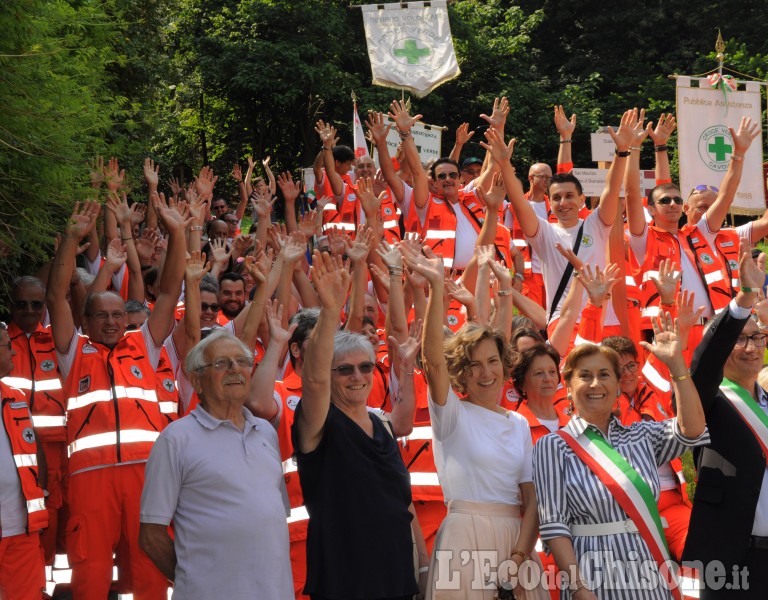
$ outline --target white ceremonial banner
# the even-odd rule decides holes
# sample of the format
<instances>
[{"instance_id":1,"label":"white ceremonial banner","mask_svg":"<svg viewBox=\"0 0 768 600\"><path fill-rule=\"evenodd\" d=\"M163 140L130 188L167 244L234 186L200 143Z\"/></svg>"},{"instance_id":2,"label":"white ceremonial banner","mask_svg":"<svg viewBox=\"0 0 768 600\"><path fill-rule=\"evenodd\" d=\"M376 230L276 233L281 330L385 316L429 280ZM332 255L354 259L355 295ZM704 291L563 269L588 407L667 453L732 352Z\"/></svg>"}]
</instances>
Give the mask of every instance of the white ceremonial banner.
<instances>
[{"instance_id":1,"label":"white ceremonial banner","mask_svg":"<svg viewBox=\"0 0 768 600\"><path fill-rule=\"evenodd\" d=\"M460 72L453 46L446 4L446 0L434 0L427 8L424 2L418 2L362 5L362 11L368 51L374 84L389 87L408 90L418 97L424 97L441 84L458 76Z\"/></svg>"},{"instance_id":2,"label":"white ceremonial banner","mask_svg":"<svg viewBox=\"0 0 768 600\"><path fill-rule=\"evenodd\" d=\"M416 121L411 130L411 133L418 150L422 163L426 163L431 160L442 157L441 151L442 127L425 124ZM401 141L396 131L393 121L387 119L387 123L392 125L387 137L387 146L391 157L394 157L397 149ZM374 160L378 168L379 164L378 153L374 150Z\"/></svg>"},{"instance_id":3,"label":"white ceremonial banner","mask_svg":"<svg viewBox=\"0 0 768 600\"><path fill-rule=\"evenodd\" d=\"M583 192L586 197L600 197L605 187L608 171L608 169L590 168L574 168L571 173L582 183ZM642 195L647 197L656 184L655 173L653 170L640 170L640 190ZM620 197L624 196L623 182L620 191Z\"/></svg>"},{"instance_id":4,"label":"white ceremonial banner","mask_svg":"<svg viewBox=\"0 0 768 600\"><path fill-rule=\"evenodd\" d=\"M705 78L677 77L677 113L680 178L680 188L684 198L697 186L703 184L721 187L723 178L728 168L733 150L733 143L729 128L737 130L742 117L748 117L761 124L761 97L759 84L747 82L745 90L727 91L725 97L721 89L712 89ZM762 163L762 134L753 142L744 159L742 178L730 211L734 214L762 214L765 210Z\"/></svg>"}]
</instances>

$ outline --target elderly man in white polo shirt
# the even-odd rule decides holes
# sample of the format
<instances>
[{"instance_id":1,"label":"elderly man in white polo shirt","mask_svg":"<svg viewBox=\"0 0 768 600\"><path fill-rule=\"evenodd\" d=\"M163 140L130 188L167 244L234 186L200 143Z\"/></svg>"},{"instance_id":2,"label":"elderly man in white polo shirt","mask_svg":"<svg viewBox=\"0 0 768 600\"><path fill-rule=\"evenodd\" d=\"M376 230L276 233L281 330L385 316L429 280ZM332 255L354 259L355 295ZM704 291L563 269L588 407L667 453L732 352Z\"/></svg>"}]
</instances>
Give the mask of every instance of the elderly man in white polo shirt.
<instances>
[{"instance_id":1,"label":"elderly man in white polo shirt","mask_svg":"<svg viewBox=\"0 0 768 600\"><path fill-rule=\"evenodd\" d=\"M187 416L169 425L159 436L148 460L141 504L140 545L158 567L174 584L174 599L247 598L293 599L286 514L288 510L276 430L265 418L277 423L281 408L272 397L274 374L270 383L260 381L277 363L275 346L282 346L286 339L273 340L251 381L253 355L245 345L228 331L220 330L210 335L188 353L186 367L201 403ZM169 537L167 527L173 520L174 540Z\"/></svg>"}]
</instances>

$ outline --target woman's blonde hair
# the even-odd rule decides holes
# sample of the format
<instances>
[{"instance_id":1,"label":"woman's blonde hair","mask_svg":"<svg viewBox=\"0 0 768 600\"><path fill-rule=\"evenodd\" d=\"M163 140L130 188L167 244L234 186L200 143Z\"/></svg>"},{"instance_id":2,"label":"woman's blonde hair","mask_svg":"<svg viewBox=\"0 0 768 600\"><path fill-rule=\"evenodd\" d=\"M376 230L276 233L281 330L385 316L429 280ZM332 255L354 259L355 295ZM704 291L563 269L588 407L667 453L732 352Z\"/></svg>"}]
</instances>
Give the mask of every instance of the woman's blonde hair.
<instances>
[{"instance_id":1,"label":"woman's blonde hair","mask_svg":"<svg viewBox=\"0 0 768 600\"><path fill-rule=\"evenodd\" d=\"M471 372L472 355L479 344L488 339L492 340L496 344L503 367L504 378L509 379L512 369L512 351L504 337L503 333L488 326L468 323L460 329L451 337L445 340L443 344L450 384L456 392L462 395L466 393L466 384Z\"/></svg>"}]
</instances>

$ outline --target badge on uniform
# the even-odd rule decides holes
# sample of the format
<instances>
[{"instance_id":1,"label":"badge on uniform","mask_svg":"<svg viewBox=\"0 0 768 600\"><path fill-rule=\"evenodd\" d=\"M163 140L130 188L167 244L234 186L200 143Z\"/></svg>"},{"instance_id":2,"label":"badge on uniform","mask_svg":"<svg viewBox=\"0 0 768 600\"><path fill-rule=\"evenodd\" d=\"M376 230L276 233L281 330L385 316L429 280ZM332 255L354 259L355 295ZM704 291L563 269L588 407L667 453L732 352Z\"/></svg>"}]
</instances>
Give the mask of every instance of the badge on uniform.
<instances>
[{"instance_id":1,"label":"badge on uniform","mask_svg":"<svg viewBox=\"0 0 768 600\"><path fill-rule=\"evenodd\" d=\"M85 354L98 353L98 349L92 345L88 343L87 343L83 346L82 351L82 353Z\"/></svg>"},{"instance_id":2,"label":"badge on uniform","mask_svg":"<svg viewBox=\"0 0 768 600\"><path fill-rule=\"evenodd\" d=\"M582 236L581 245L581 246L586 247L591 247L593 243L593 239L592 236L586 234Z\"/></svg>"},{"instance_id":3,"label":"badge on uniform","mask_svg":"<svg viewBox=\"0 0 768 600\"><path fill-rule=\"evenodd\" d=\"M142 379L143 375L140 369L136 365L132 365L130 368L130 372L132 373L134 377L138 379Z\"/></svg>"},{"instance_id":4,"label":"badge on uniform","mask_svg":"<svg viewBox=\"0 0 768 600\"><path fill-rule=\"evenodd\" d=\"M22 439L23 437L24 441L31 444L35 441L35 435L33 429L29 427L28 427L23 430L22 435Z\"/></svg>"},{"instance_id":5,"label":"badge on uniform","mask_svg":"<svg viewBox=\"0 0 768 600\"><path fill-rule=\"evenodd\" d=\"M78 393L81 394L87 391L90 387L91 380L90 376L87 376L79 380Z\"/></svg>"},{"instance_id":6,"label":"badge on uniform","mask_svg":"<svg viewBox=\"0 0 768 600\"><path fill-rule=\"evenodd\" d=\"M391 208L387 207L385 207L383 212L384 212L385 215L390 216L394 213L393 212Z\"/></svg>"},{"instance_id":7,"label":"badge on uniform","mask_svg":"<svg viewBox=\"0 0 768 600\"><path fill-rule=\"evenodd\" d=\"M11 402L10 404L10 408L13 409L27 408L28 406L26 402L24 401L20 401L18 402Z\"/></svg>"},{"instance_id":8,"label":"badge on uniform","mask_svg":"<svg viewBox=\"0 0 768 600\"><path fill-rule=\"evenodd\" d=\"M713 263L714 262L713 258L709 255L705 253L704 252L701 256L701 261L706 264L708 265Z\"/></svg>"},{"instance_id":9,"label":"badge on uniform","mask_svg":"<svg viewBox=\"0 0 768 600\"><path fill-rule=\"evenodd\" d=\"M458 324L458 318L454 315L448 315L447 320L448 324L450 325L454 325Z\"/></svg>"},{"instance_id":10,"label":"badge on uniform","mask_svg":"<svg viewBox=\"0 0 768 600\"><path fill-rule=\"evenodd\" d=\"M167 392L171 393L173 392L175 388L174 382L171 378L167 378L163 380L163 384L162 384L164 388Z\"/></svg>"},{"instance_id":11,"label":"badge on uniform","mask_svg":"<svg viewBox=\"0 0 768 600\"><path fill-rule=\"evenodd\" d=\"M50 360L45 360L40 364L42 371L47 372L51 371L55 368L55 364L54 361Z\"/></svg>"},{"instance_id":12,"label":"badge on uniform","mask_svg":"<svg viewBox=\"0 0 768 600\"><path fill-rule=\"evenodd\" d=\"M356 199L356 195L352 193L349 193L347 197L347 201L352 202L354 202Z\"/></svg>"},{"instance_id":13,"label":"badge on uniform","mask_svg":"<svg viewBox=\"0 0 768 600\"><path fill-rule=\"evenodd\" d=\"M287 398L286 403L287 407L294 412L297 406L300 401L300 397L295 395L292 395Z\"/></svg>"}]
</instances>

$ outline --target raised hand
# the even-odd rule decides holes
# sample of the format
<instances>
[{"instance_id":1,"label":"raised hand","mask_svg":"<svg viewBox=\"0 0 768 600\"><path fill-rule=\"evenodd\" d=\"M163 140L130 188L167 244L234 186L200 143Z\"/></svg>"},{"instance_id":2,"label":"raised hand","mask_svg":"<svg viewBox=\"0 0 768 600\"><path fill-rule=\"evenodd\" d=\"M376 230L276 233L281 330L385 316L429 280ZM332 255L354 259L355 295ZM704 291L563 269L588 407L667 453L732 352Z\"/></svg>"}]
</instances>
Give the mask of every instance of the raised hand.
<instances>
[{"instance_id":1,"label":"raised hand","mask_svg":"<svg viewBox=\"0 0 768 600\"><path fill-rule=\"evenodd\" d=\"M469 131L469 123L464 122L458 127L456 131L456 145L463 146L474 136L475 132L473 131Z\"/></svg>"},{"instance_id":2,"label":"raised hand","mask_svg":"<svg viewBox=\"0 0 768 600\"><path fill-rule=\"evenodd\" d=\"M267 170L269 169L269 165L271 158L272 157L268 156L262 160L262 164L265 170Z\"/></svg>"},{"instance_id":3,"label":"raised hand","mask_svg":"<svg viewBox=\"0 0 768 600\"><path fill-rule=\"evenodd\" d=\"M259 220L263 219L268 220L270 219L271 210L276 198L270 198L268 193L263 193L255 190L250 194L250 199L253 210Z\"/></svg>"},{"instance_id":4,"label":"raised hand","mask_svg":"<svg viewBox=\"0 0 768 600\"><path fill-rule=\"evenodd\" d=\"M729 128L734 144L734 148L733 155L739 156L743 157L755 138L760 134L761 129L759 121L753 123L751 119L747 117L742 117L738 131L734 132L733 128Z\"/></svg>"},{"instance_id":5,"label":"raised hand","mask_svg":"<svg viewBox=\"0 0 768 600\"><path fill-rule=\"evenodd\" d=\"M370 111L368 114L366 121L366 126L370 134L374 144L385 143L388 133L392 127L392 123L387 123L383 113Z\"/></svg>"},{"instance_id":6,"label":"raised hand","mask_svg":"<svg viewBox=\"0 0 768 600\"><path fill-rule=\"evenodd\" d=\"M503 134L499 134L495 129L490 128L483 133L488 143L480 141L480 146L491 153L491 155L495 162L500 165L511 160L513 153L516 139L512 138L508 144L505 144Z\"/></svg>"},{"instance_id":7,"label":"raised hand","mask_svg":"<svg viewBox=\"0 0 768 600\"><path fill-rule=\"evenodd\" d=\"M462 284L458 284L451 278L449 278L444 280L444 286L448 296L465 306L469 305L474 306L476 303L476 297Z\"/></svg>"},{"instance_id":8,"label":"raised hand","mask_svg":"<svg viewBox=\"0 0 768 600\"><path fill-rule=\"evenodd\" d=\"M593 305L598 306L602 306L603 301L609 297L610 291L615 284L620 280L620 268L615 264L607 264L603 272L598 265L593 269L589 264L585 263L582 269L578 270L578 280L585 288Z\"/></svg>"},{"instance_id":9,"label":"raised hand","mask_svg":"<svg viewBox=\"0 0 768 600\"><path fill-rule=\"evenodd\" d=\"M199 174L194 180L195 189L199 195L211 195L212 197L214 187L219 177L214 175L213 169L205 165L201 170Z\"/></svg>"},{"instance_id":10,"label":"raised hand","mask_svg":"<svg viewBox=\"0 0 768 600\"><path fill-rule=\"evenodd\" d=\"M327 253L322 253L315 249L310 270L310 276L321 304L323 308L335 311L339 311L346 300L351 281L349 270L343 263L340 257L335 257Z\"/></svg>"},{"instance_id":11,"label":"raised hand","mask_svg":"<svg viewBox=\"0 0 768 600\"><path fill-rule=\"evenodd\" d=\"M118 224L124 227L130 227L134 211L128 204L127 198L125 193L122 193L122 198L116 193L110 193L106 201L105 205L108 210L114 214ZM128 237L133 233L130 229L127 231L121 231L121 235Z\"/></svg>"},{"instance_id":12,"label":"raised hand","mask_svg":"<svg viewBox=\"0 0 768 600\"><path fill-rule=\"evenodd\" d=\"M244 262L244 268L256 283L261 284L265 283L272 264L268 256L262 251L258 251L255 256L251 255L245 257Z\"/></svg>"},{"instance_id":13,"label":"raised hand","mask_svg":"<svg viewBox=\"0 0 768 600\"><path fill-rule=\"evenodd\" d=\"M556 128L562 139L571 139L576 126L577 117L575 113L571 115L570 119L568 119L562 105L554 105L554 123Z\"/></svg>"},{"instance_id":14,"label":"raised hand","mask_svg":"<svg viewBox=\"0 0 768 600\"><path fill-rule=\"evenodd\" d=\"M105 258L105 265L108 270L113 273L120 269L127 261L128 256L126 247L119 238L114 238L107 246L107 254Z\"/></svg>"},{"instance_id":15,"label":"raised hand","mask_svg":"<svg viewBox=\"0 0 768 600\"><path fill-rule=\"evenodd\" d=\"M364 224L358 227L357 234L354 241L350 245L348 240L346 243L348 244L346 252L347 256L353 264L358 264L364 261L372 249L375 244L375 237L372 229Z\"/></svg>"},{"instance_id":16,"label":"raised hand","mask_svg":"<svg viewBox=\"0 0 768 600\"><path fill-rule=\"evenodd\" d=\"M487 218L497 218L498 213L502 207L506 192L503 178L499 172L495 173L488 189L484 190L478 187L476 189L477 194L481 201L484 201L488 209L488 214Z\"/></svg>"},{"instance_id":17,"label":"raised hand","mask_svg":"<svg viewBox=\"0 0 768 600\"><path fill-rule=\"evenodd\" d=\"M694 294L688 290L683 290L677 296L676 302L677 310L677 317L679 332L683 341L687 340L687 335L690 330L699 320L705 309L704 305L695 310L693 305L694 299Z\"/></svg>"},{"instance_id":18,"label":"raised hand","mask_svg":"<svg viewBox=\"0 0 768 600\"><path fill-rule=\"evenodd\" d=\"M387 190L387 184L381 169L378 169L373 180L373 185L372 190L374 194L377 198L381 198L382 194L385 194Z\"/></svg>"},{"instance_id":19,"label":"raised hand","mask_svg":"<svg viewBox=\"0 0 768 600\"><path fill-rule=\"evenodd\" d=\"M508 268L498 261L494 260L490 260L488 263L499 285L499 290L507 290L513 287L513 278Z\"/></svg>"},{"instance_id":20,"label":"raised hand","mask_svg":"<svg viewBox=\"0 0 768 600\"><path fill-rule=\"evenodd\" d=\"M754 260L751 257L751 249L749 245L742 240L739 250L739 276L742 288L755 289L762 289L765 283L765 271L756 265ZM765 256L762 252L757 259L764 264Z\"/></svg>"},{"instance_id":21,"label":"raised hand","mask_svg":"<svg viewBox=\"0 0 768 600\"><path fill-rule=\"evenodd\" d=\"M135 240L135 246L141 264L146 265L150 264L157 245L160 239L160 237L156 229L149 228L145 228L140 237Z\"/></svg>"},{"instance_id":22,"label":"raised hand","mask_svg":"<svg viewBox=\"0 0 768 600\"><path fill-rule=\"evenodd\" d=\"M655 128L648 132L655 146L667 145L666 144L669 138L676 128L676 121L674 115L670 113L662 113L660 116Z\"/></svg>"},{"instance_id":23,"label":"raised hand","mask_svg":"<svg viewBox=\"0 0 768 600\"><path fill-rule=\"evenodd\" d=\"M652 124L650 123L646 126L643 125L645 120L645 109L642 109L638 112L633 110L633 117L629 124L631 135L630 147L640 147L644 141L652 131Z\"/></svg>"},{"instance_id":24,"label":"raised hand","mask_svg":"<svg viewBox=\"0 0 768 600\"><path fill-rule=\"evenodd\" d=\"M493 128L503 136L504 126L510 110L509 104L506 97L499 98L497 97L494 101L491 115L489 116L481 113L480 117L489 123L489 128Z\"/></svg>"},{"instance_id":25,"label":"raised hand","mask_svg":"<svg viewBox=\"0 0 768 600\"><path fill-rule=\"evenodd\" d=\"M108 162L108 164L104 171L106 186L109 191L114 192L119 190L125 178L125 170L120 170L118 160L112 156Z\"/></svg>"},{"instance_id":26,"label":"raised hand","mask_svg":"<svg viewBox=\"0 0 768 600\"><path fill-rule=\"evenodd\" d=\"M211 263L206 263L206 254L199 251L192 251L186 261L185 276L188 285L196 285L201 281L205 274L209 272L211 268Z\"/></svg>"},{"instance_id":27,"label":"raised hand","mask_svg":"<svg viewBox=\"0 0 768 600\"><path fill-rule=\"evenodd\" d=\"M193 190L190 194L190 198L187 204L190 216L191 216L195 225L202 226L210 209L211 195L198 195Z\"/></svg>"},{"instance_id":28,"label":"raised hand","mask_svg":"<svg viewBox=\"0 0 768 600\"><path fill-rule=\"evenodd\" d=\"M577 272L581 270L584 264L573 251L572 249L564 247L559 243L555 243L555 247L562 256L563 256L574 266L574 270Z\"/></svg>"},{"instance_id":29,"label":"raised hand","mask_svg":"<svg viewBox=\"0 0 768 600\"><path fill-rule=\"evenodd\" d=\"M159 182L159 165L156 165L153 160L149 158L145 158L143 168L144 177L150 189L157 190Z\"/></svg>"},{"instance_id":30,"label":"raised hand","mask_svg":"<svg viewBox=\"0 0 768 600\"><path fill-rule=\"evenodd\" d=\"M287 171L279 175L277 181L278 186L282 192L287 207L293 206L300 193L300 180L293 181L291 173Z\"/></svg>"},{"instance_id":31,"label":"raised hand","mask_svg":"<svg viewBox=\"0 0 768 600\"><path fill-rule=\"evenodd\" d=\"M373 188L373 180L369 178L359 178L356 184L358 194L357 195L360 200L363 210L366 215L376 215L380 214L380 209L384 194L383 192L379 197L374 195Z\"/></svg>"},{"instance_id":32,"label":"raised hand","mask_svg":"<svg viewBox=\"0 0 768 600\"><path fill-rule=\"evenodd\" d=\"M235 163L232 170L231 175L234 180L238 183L243 183L243 178L241 166L237 163Z\"/></svg>"},{"instance_id":33,"label":"raised hand","mask_svg":"<svg viewBox=\"0 0 768 600\"><path fill-rule=\"evenodd\" d=\"M332 125L324 123L324 120L318 120L316 124L315 130L318 134L321 140L322 145L326 148L333 148L338 141L336 134L336 130Z\"/></svg>"},{"instance_id":34,"label":"raised hand","mask_svg":"<svg viewBox=\"0 0 768 600\"><path fill-rule=\"evenodd\" d=\"M135 202L132 206L131 223L132 226L141 225L144 221L146 216L147 204Z\"/></svg>"},{"instance_id":35,"label":"raised hand","mask_svg":"<svg viewBox=\"0 0 768 600\"><path fill-rule=\"evenodd\" d=\"M659 293L661 304L670 305L674 301L682 275L682 271L675 271L675 263L670 259L664 259L659 263L658 272L658 277L651 277L651 280Z\"/></svg>"},{"instance_id":36,"label":"raised hand","mask_svg":"<svg viewBox=\"0 0 768 600\"><path fill-rule=\"evenodd\" d=\"M100 189L105 180L104 163L103 157L98 156L93 159L89 167L91 187L95 189Z\"/></svg>"},{"instance_id":37,"label":"raised hand","mask_svg":"<svg viewBox=\"0 0 768 600\"><path fill-rule=\"evenodd\" d=\"M384 289L389 293L390 287L390 277L388 273L383 270L374 263L370 263L368 267L372 277L376 278Z\"/></svg>"},{"instance_id":38,"label":"raised hand","mask_svg":"<svg viewBox=\"0 0 768 600\"><path fill-rule=\"evenodd\" d=\"M288 329L282 327L283 306L276 300L267 300L265 304L266 317L270 336L270 343L275 342L282 346L286 344L289 340L298 323L291 324Z\"/></svg>"},{"instance_id":39,"label":"raised hand","mask_svg":"<svg viewBox=\"0 0 768 600\"><path fill-rule=\"evenodd\" d=\"M493 260L495 252L495 245L482 245L476 247L474 251L477 258L478 268L489 268L490 264Z\"/></svg>"},{"instance_id":40,"label":"raised hand","mask_svg":"<svg viewBox=\"0 0 768 600\"><path fill-rule=\"evenodd\" d=\"M238 256L244 256L248 249L252 246L254 241L252 237L245 234L243 234L236 237L233 241L233 252Z\"/></svg>"},{"instance_id":41,"label":"raised hand","mask_svg":"<svg viewBox=\"0 0 768 600\"><path fill-rule=\"evenodd\" d=\"M392 246L385 240L381 240L376 250L377 253L388 268L402 268L402 256L397 246Z\"/></svg>"},{"instance_id":42,"label":"raised hand","mask_svg":"<svg viewBox=\"0 0 768 600\"><path fill-rule=\"evenodd\" d=\"M300 217L297 224L298 226L298 230L308 238L310 238L319 232L321 225L318 219L319 214L316 210L310 209L304 212Z\"/></svg>"},{"instance_id":43,"label":"raised hand","mask_svg":"<svg viewBox=\"0 0 768 600\"><path fill-rule=\"evenodd\" d=\"M682 373L687 369L682 354L682 344L679 332L679 327L677 319L673 319L669 312L664 312L655 319L651 319L654 332L654 343L650 344L644 341L640 342L644 349L651 353L669 368L671 373Z\"/></svg>"},{"instance_id":44,"label":"raised hand","mask_svg":"<svg viewBox=\"0 0 768 600\"><path fill-rule=\"evenodd\" d=\"M419 352L421 348L423 329L423 321L420 319L415 319L410 323L408 338L400 345L395 338L391 336L388 337L388 342L394 349L400 359L402 368L406 371L412 372Z\"/></svg>"},{"instance_id":45,"label":"raised hand","mask_svg":"<svg viewBox=\"0 0 768 600\"><path fill-rule=\"evenodd\" d=\"M423 118L421 114L411 117L406 106L405 102L395 100L391 103L389 115L395 122L396 129L401 132L409 132L414 124L415 123Z\"/></svg>"},{"instance_id":46,"label":"raised hand","mask_svg":"<svg viewBox=\"0 0 768 600\"><path fill-rule=\"evenodd\" d=\"M425 246L421 252L417 252L412 246L406 243L399 242L398 247L408 268L423 276L429 283L433 290L440 290L441 294L445 277L443 260L441 256L435 255L431 248Z\"/></svg>"},{"instance_id":47,"label":"raised hand","mask_svg":"<svg viewBox=\"0 0 768 600\"><path fill-rule=\"evenodd\" d=\"M630 146L633 138L632 125L637 119L637 109L635 108L624 112L621 119L620 125L618 130L614 131L610 125L608 128L608 132L615 144L618 151L625 152Z\"/></svg>"},{"instance_id":48,"label":"raised hand","mask_svg":"<svg viewBox=\"0 0 768 600\"><path fill-rule=\"evenodd\" d=\"M212 261L225 267L231 256L231 249L228 249L225 239L216 239L209 242L211 255L210 257Z\"/></svg>"},{"instance_id":49,"label":"raised hand","mask_svg":"<svg viewBox=\"0 0 768 600\"><path fill-rule=\"evenodd\" d=\"M77 239L78 241L87 236L96 224L96 219L100 211L100 205L97 201L86 200L81 206L81 202L76 202L72 213L70 216L65 229L65 236Z\"/></svg>"},{"instance_id":50,"label":"raised hand","mask_svg":"<svg viewBox=\"0 0 768 600\"><path fill-rule=\"evenodd\" d=\"M167 184L171 189L172 195L177 198L184 190L180 183L178 178L172 177L167 180Z\"/></svg>"},{"instance_id":51,"label":"raised hand","mask_svg":"<svg viewBox=\"0 0 768 600\"><path fill-rule=\"evenodd\" d=\"M289 264L293 264L304 256L306 251L306 238L300 231L295 231L284 238L284 242L281 251L285 262Z\"/></svg>"},{"instance_id":52,"label":"raised hand","mask_svg":"<svg viewBox=\"0 0 768 600\"><path fill-rule=\"evenodd\" d=\"M169 233L178 231L183 232L186 228L192 222L192 218L183 216L180 212L173 207L169 207L166 203L164 195L161 193L153 195L151 200L154 208L166 229Z\"/></svg>"}]
</instances>

